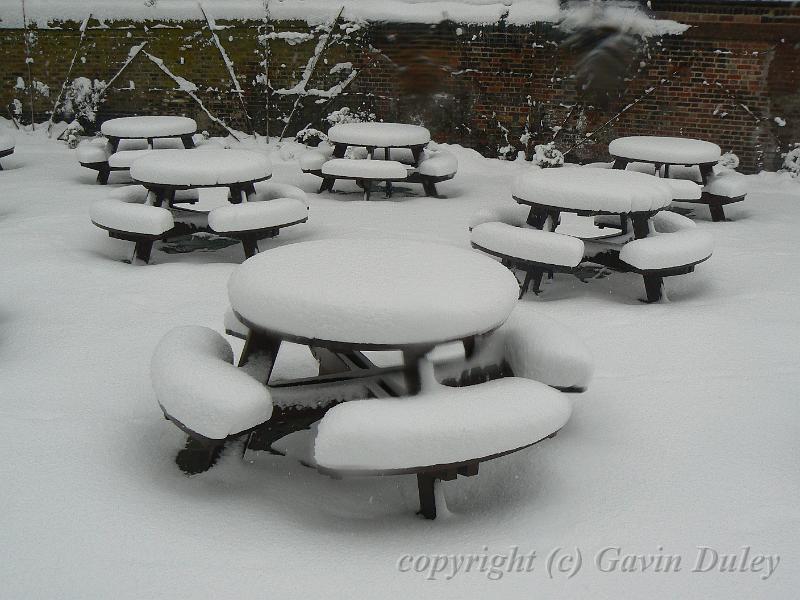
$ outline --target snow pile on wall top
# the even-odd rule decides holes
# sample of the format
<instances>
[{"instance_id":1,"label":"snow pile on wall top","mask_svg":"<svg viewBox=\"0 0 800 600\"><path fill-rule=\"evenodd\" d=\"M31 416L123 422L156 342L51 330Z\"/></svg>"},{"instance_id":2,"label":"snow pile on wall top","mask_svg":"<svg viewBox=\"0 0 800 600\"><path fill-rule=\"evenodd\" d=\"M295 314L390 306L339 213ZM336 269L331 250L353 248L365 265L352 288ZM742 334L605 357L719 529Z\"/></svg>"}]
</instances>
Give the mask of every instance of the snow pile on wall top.
<instances>
[{"instance_id":1,"label":"snow pile on wall top","mask_svg":"<svg viewBox=\"0 0 800 600\"><path fill-rule=\"evenodd\" d=\"M468 24L487 24L504 20L511 25L523 25L535 22L558 22L562 17L558 0L454 0L438 1L416 0L272 0L268 3L271 20L304 20L312 26L330 22L344 6L342 16L345 20L359 21L407 23L437 23L448 20ZM25 0L28 21L42 28L60 21L82 21L91 13L94 19L102 21L127 20L167 22L204 19L196 0L114 0ZM265 9L263 0L204 0L202 4L213 16L222 19L265 19ZM623 5L617 7L620 12L610 13L608 18L639 22L639 27L649 35L680 33L687 28L673 21L653 20L640 10L634 11ZM23 25L22 0L5 0L6 6L0 15L0 28L17 28Z\"/></svg>"}]
</instances>

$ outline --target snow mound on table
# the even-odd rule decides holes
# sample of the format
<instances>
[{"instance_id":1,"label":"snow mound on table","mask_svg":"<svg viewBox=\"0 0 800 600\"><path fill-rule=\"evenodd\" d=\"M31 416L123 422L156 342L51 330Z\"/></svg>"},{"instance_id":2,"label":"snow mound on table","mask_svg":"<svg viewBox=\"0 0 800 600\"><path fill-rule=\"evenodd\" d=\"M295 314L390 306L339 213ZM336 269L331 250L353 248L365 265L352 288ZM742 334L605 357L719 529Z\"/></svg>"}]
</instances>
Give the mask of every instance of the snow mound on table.
<instances>
[{"instance_id":1,"label":"snow mound on table","mask_svg":"<svg viewBox=\"0 0 800 600\"><path fill-rule=\"evenodd\" d=\"M380 180L384 178L389 179L401 180L407 177L408 171L405 165L396 161L348 159L331 159L324 163L322 170L323 175L328 175L338 177L375 179Z\"/></svg>"},{"instance_id":2,"label":"snow mound on table","mask_svg":"<svg viewBox=\"0 0 800 600\"><path fill-rule=\"evenodd\" d=\"M0 152L6 151L15 148L15 138L10 134L0 133Z\"/></svg>"},{"instance_id":3,"label":"snow mound on table","mask_svg":"<svg viewBox=\"0 0 800 600\"><path fill-rule=\"evenodd\" d=\"M584 243L578 238L530 228L524 228L498 222L491 222L479 225L473 228L471 238L472 243L488 251L532 262L569 267L576 267L584 257Z\"/></svg>"},{"instance_id":4,"label":"snow mound on table","mask_svg":"<svg viewBox=\"0 0 800 600\"><path fill-rule=\"evenodd\" d=\"M343 471L358 471L406 469L465 461L513 450L536 442L559 430L571 416L571 403L565 395L541 383L521 378L504 378L477 385L460 388L437 386L431 391L410 397L353 401L338 405L328 411L319 424L314 450L314 458L320 467Z\"/></svg>"},{"instance_id":5,"label":"snow mound on table","mask_svg":"<svg viewBox=\"0 0 800 600\"><path fill-rule=\"evenodd\" d=\"M259 153L247 150L210 149L201 151L195 150L187 150L165 149L140 158L132 165L130 174L133 179L143 182L178 186L182 185L205 186L227 185L263 179L269 176L272 171L271 163L267 157Z\"/></svg>"},{"instance_id":6,"label":"snow mound on table","mask_svg":"<svg viewBox=\"0 0 800 600\"><path fill-rule=\"evenodd\" d=\"M126 200L115 198L106 198L93 203L90 209L90 217L93 223L103 228L118 231L153 236L159 236L173 228L174 224L171 212L164 208L137 203L136 199Z\"/></svg>"},{"instance_id":7,"label":"snow mound on table","mask_svg":"<svg viewBox=\"0 0 800 600\"><path fill-rule=\"evenodd\" d=\"M430 142L430 133L426 128L416 125L397 123L389 123L370 122L366 123L349 123L334 125L328 132L328 138L331 143L340 143L358 146L395 147L424 145Z\"/></svg>"},{"instance_id":8,"label":"snow mound on table","mask_svg":"<svg viewBox=\"0 0 800 600\"><path fill-rule=\"evenodd\" d=\"M610 155L636 160L675 164L713 163L719 160L721 156L721 150L718 145L707 141L685 138L657 136L632 136L615 139L609 145L609 151Z\"/></svg>"},{"instance_id":9,"label":"snow mound on table","mask_svg":"<svg viewBox=\"0 0 800 600\"><path fill-rule=\"evenodd\" d=\"M259 230L285 226L307 219L308 212L306 204L294 198L279 198L274 200L262 201L253 201L225 206L214 209L208 214L208 225L214 231L221 234Z\"/></svg>"},{"instance_id":10,"label":"snow mound on table","mask_svg":"<svg viewBox=\"0 0 800 600\"><path fill-rule=\"evenodd\" d=\"M669 185L659 178L635 172L611 169L573 168L575 169L552 168L530 170L517 177L512 186L512 195L519 200L566 209L586 211L598 211L622 214L633 212L645 212L657 210L669 205L673 198L673 192Z\"/></svg>"},{"instance_id":11,"label":"snow mound on table","mask_svg":"<svg viewBox=\"0 0 800 600\"><path fill-rule=\"evenodd\" d=\"M357 344L382 344L396 348L406 344L438 344L489 331L503 323L515 305L519 291L518 283L512 273L492 259L470 250L437 244L386 239L338 239L304 242L277 247L249 259L235 269L228 283L228 292L232 307L244 323L297 337Z\"/></svg>"},{"instance_id":12,"label":"snow mound on table","mask_svg":"<svg viewBox=\"0 0 800 600\"><path fill-rule=\"evenodd\" d=\"M194 134L197 129L196 123L192 118L173 116L137 116L133 117L123 117L105 121L101 126L101 132L106 136L125 138L145 138L190 135Z\"/></svg>"},{"instance_id":13,"label":"snow mound on table","mask_svg":"<svg viewBox=\"0 0 800 600\"><path fill-rule=\"evenodd\" d=\"M160 405L165 413L190 430L210 439L221 439L264 422L272 415L272 404L270 395L266 387L233 364L233 352L229 343L218 333L208 328L197 326L184 326L173 329L164 336L156 348L151 361L151 381Z\"/></svg>"},{"instance_id":14,"label":"snow mound on table","mask_svg":"<svg viewBox=\"0 0 800 600\"><path fill-rule=\"evenodd\" d=\"M77 154L78 162L82 164L90 164L107 162L110 155L110 148L107 147L104 141L102 145L95 143L83 141L77 147Z\"/></svg>"},{"instance_id":15,"label":"snow mound on table","mask_svg":"<svg viewBox=\"0 0 800 600\"><path fill-rule=\"evenodd\" d=\"M624 245L619 256L620 260L640 270L663 269L682 266L702 261L710 257L713 251L713 240L711 235L707 232L695 228L682 230L674 233L654 234L642 239L634 240Z\"/></svg>"}]
</instances>

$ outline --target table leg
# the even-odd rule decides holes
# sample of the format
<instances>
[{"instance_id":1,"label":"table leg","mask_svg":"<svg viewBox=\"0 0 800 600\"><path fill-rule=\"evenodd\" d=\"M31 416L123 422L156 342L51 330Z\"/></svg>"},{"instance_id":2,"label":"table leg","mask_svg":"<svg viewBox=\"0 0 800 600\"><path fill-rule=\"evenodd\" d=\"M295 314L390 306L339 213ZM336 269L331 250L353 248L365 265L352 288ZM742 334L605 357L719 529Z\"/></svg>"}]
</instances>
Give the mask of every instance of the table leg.
<instances>
[{"instance_id":1,"label":"table leg","mask_svg":"<svg viewBox=\"0 0 800 600\"><path fill-rule=\"evenodd\" d=\"M616 158L612 166L613 169L621 170L625 170L627 166L630 161L627 159L620 158Z\"/></svg>"},{"instance_id":2,"label":"table leg","mask_svg":"<svg viewBox=\"0 0 800 600\"><path fill-rule=\"evenodd\" d=\"M714 164L705 163L699 165L700 175L701 173L701 178L703 186L707 185L708 183L709 176L713 174L713 168Z\"/></svg>"},{"instance_id":3,"label":"table leg","mask_svg":"<svg viewBox=\"0 0 800 600\"><path fill-rule=\"evenodd\" d=\"M669 176L670 164L664 164L664 173L663 177L665 178L669 178Z\"/></svg>"},{"instance_id":4,"label":"table leg","mask_svg":"<svg viewBox=\"0 0 800 600\"><path fill-rule=\"evenodd\" d=\"M108 138L108 142L111 148L112 152L113 153L117 152L120 141L120 139L116 137L113 137L109 136Z\"/></svg>"},{"instance_id":5,"label":"table leg","mask_svg":"<svg viewBox=\"0 0 800 600\"><path fill-rule=\"evenodd\" d=\"M335 177L325 176L319 189L318 193L321 193L325 191L333 191L333 187L335 182Z\"/></svg>"},{"instance_id":6,"label":"table leg","mask_svg":"<svg viewBox=\"0 0 800 600\"><path fill-rule=\"evenodd\" d=\"M248 182L243 185L241 189L242 198L243 202L254 201L256 194L255 186L253 182Z\"/></svg>"},{"instance_id":7,"label":"table leg","mask_svg":"<svg viewBox=\"0 0 800 600\"><path fill-rule=\"evenodd\" d=\"M281 344L281 339L261 333L251 329L248 334L238 365L240 368L244 368L250 375L268 385Z\"/></svg>"},{"instance_id":8,"label":"table leg","mask_svg":"<svg viewBox=\"0 0 800 600\"><path fill-rule=\"evenodd\" d=\"M340 144L336 143L334 147L333 158L344 158L347 148L347 144Z\"/></svg>"},{"instance_id":9,"label":"table leg","mask_svg":"<svg viewBox=\"0 0 800 600\"><path fill-rule=\"evenodd\" d=\"M185 136L181 136L181 139L185 149L191 149L195 147L195 146L192 135L183 135Z\"/></svg>"},{"instance_id":10,"label":"table leg","mask_svg":"<svg viewBox=\"0 0 800 600\"><path fill-rule=\"evenodd\" d=\"M419 164L425 147L424 145L422 146L415 146L411 147L412 154L414 158L414 166L419 168Z\"/></svg>"}]
</instances>

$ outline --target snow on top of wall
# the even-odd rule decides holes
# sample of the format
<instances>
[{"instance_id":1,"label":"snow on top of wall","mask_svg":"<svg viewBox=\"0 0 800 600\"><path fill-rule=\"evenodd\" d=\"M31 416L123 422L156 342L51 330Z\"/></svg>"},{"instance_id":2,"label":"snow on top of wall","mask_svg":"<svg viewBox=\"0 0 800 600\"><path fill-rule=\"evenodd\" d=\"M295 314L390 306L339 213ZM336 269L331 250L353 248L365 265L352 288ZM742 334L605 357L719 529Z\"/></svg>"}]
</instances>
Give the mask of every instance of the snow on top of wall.
<instances>
[{"instance_id":1,"label":"snow on top of wall","mask_svg":"<svg viewBox=\"0 0 800 600\"><path fill-rule=\"evenodd\" d=\"M313 26L330 22L344 6L343 16L344 20L357 21L408 23L437 23L448 20L461 23L478 24L495 23L504 18L511 25L522 25L538 22L557 22L563 17L557 0L450 0L440 1L418 0L269 0L269 9L271 20L302 20ZM196 0L25 0L27 20L42 29L60 21L83 21L89 13L99 21L128 20L165 22L192 19L203 20L203 16ZM606 20L636 23L636 30L644 35L681 34L687 27L673 21L650 19L643 11L622 5L614 5L617 11L605 10ZM263 19L265 15L264 0L202 0L203 7L212 12L218 19ZM0 28L17 28L23 25L22 0L2 0L5 6L0 14Z\"/></svg>"}]
</instances>

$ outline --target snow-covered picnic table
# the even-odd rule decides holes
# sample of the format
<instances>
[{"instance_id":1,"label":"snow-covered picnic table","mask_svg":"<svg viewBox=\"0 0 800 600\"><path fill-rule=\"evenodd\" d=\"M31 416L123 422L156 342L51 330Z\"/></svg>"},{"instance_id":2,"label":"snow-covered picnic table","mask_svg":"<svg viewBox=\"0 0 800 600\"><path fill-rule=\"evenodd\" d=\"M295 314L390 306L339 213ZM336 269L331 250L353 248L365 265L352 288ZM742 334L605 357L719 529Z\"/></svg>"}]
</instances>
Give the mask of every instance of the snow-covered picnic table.
<instances>
[{"instance_id":1,"label":"snow-covered picnic table","mask_svg":"<svg viewBox=\"0 0 800 600\"><path fill-rule=\"evenodd\" d=\"M154 139L175 138L181 138L185 148L194 148L193 136L197 130L196 122L191 118L176 116L134 116L111 119L106 121L101 125L101 132L109 141L115 153L121 139L134 139L147 140L148 146L152 149Z\"/></svg>"},{"instance_id":2,"label":"snow-covered picnic table","mask_svg":"<svg viewBox=\"0 0 800 600\"><path fill-rule=\"evenodd\" d=\"M662 166L664 170L664 178L669 177L670 166L675 165L690 167L695 166L699 167L704 186L708 182L708 178L713 172L713 167L719 160L721 156L721 148L716 144L702 140L687 138L655 136L630 136L614 139L609 146L609 152L614 159L613 169L625 169L630 162L650 163L654 165L655 173L659 174Z\"/></svg>"},{"instance_id":3,"label":"snow-covered picnic table","mask_svg":"<svg viewBox=\"0 0 800 600\"><path fill-rule=\"evenodd\" d=\"M246 150L216 149L189 151L183 150L162 150L141 157L132 164L130 173L132 178L146 187L153 194L152 203L159 207L165 200L173 201L175 190L215 187L227 187L230 191L230 201L235 204L255 195L254 183L271 178L272 168L269 159L262 154Z\"/></svg>"},{"instance_id":4,"label":"snow-covered picnic table","mask_svg":"<svg viewBox=\"0 0 800 600\"><path fill-rule=\"evenodd\" d=\"M472 243L475 248L501 258L507 266L526 270L526 279L521 288L523 293L531 283L537 294L544 272L573 271L585 258L619 270L636 272L643 275L648 301L654 302L663 296L663 277L691 272L696 264L705 260L711 255L711 240L707 233L695 229L692 222L677 215L672 219L665 220L666 229L661 232L656 231L652 218L671 203L679 192L664 179L633 171L573 167L531 170L516 178L512 188L512 196L519 204L531 207L526 221L536 232L520 228L518 223L501 219L476 224L472 231ZM572 213L582 216L600 216L606 224L609 218L622 229L619 235L609 238L587 241L555 233L563 213ZM652 233L668 233L673 235L648 237Z\"/></svg>"},{"instance_id":5,"label":"snow-covered picnic table","mask_svg":"<svg viewBox=\"0 0 800 600\"><path fill-rule=\"evenodd\" d=\"M570 418L571 404L556 388L584 390L592 369L585 348L551 322L531 312L516 312L517 282L512 274L492 259L457 247L399 240L331 239L285 245L249 259L234 271L227 286L234 315L225 329L247 339L237 368L232 365L230 346L214 331L200 327L177 327L160 342L152 361L153 383L164 415L189 434L187 448L178 455L178 464L189 473L209 469L227 439L247 433L246 450L273 450L276 440L301 433L318 420L305 463L333 476L360 475L417 474L422 515L436 518L435 480L477 475L479 463L525 448L554 435ZM278 352L286 341L308 346L320 364L319 375L290 381L270 382ZM464 344L460 359L448 352L444 372L435 373L432 349L456 341ZM401 363L378 368L362 351L401 351ZM355 397L330 396L331 385L355 386ZM297 394L289 405L274 406L287 388ZM479 371L481 380L473 385L457 384L457 380ZM503 370L516 376L501 377Z\"/></svg>"},{"instance_id":6,"label":"snow-covered picnic table","mask_svg":"<svg viewBox=\"0 0 800 600\"><path fill-rule=\"evenodd\" d=\"M346 123L333 126L328 133L328 139L335 146L334 157L341 158L345 156L346 149L350 146L367 148L371 152L379 148L385 150L386 154L385 158L389 161L389 151L393 148L407 148L413 152L417 161L424 147L431 141L430 132L424 127L416 125L397 123L370 122L368 123Z\"/></svg>"}]
</instances>

